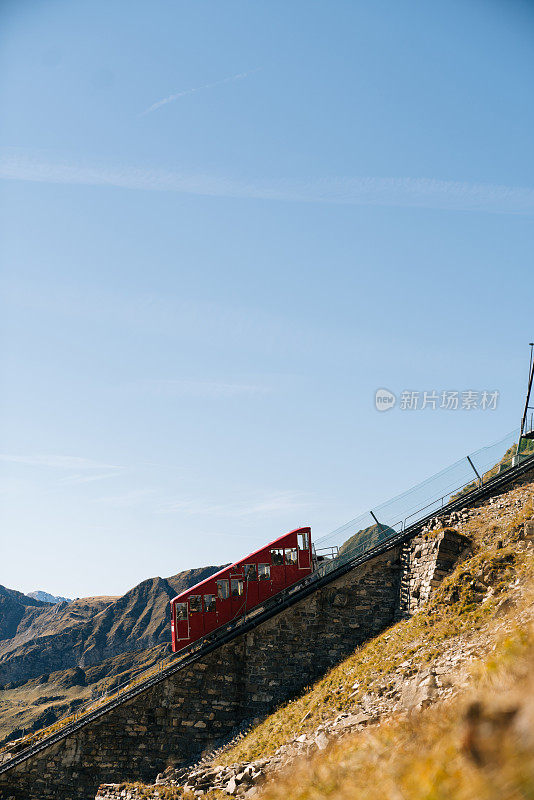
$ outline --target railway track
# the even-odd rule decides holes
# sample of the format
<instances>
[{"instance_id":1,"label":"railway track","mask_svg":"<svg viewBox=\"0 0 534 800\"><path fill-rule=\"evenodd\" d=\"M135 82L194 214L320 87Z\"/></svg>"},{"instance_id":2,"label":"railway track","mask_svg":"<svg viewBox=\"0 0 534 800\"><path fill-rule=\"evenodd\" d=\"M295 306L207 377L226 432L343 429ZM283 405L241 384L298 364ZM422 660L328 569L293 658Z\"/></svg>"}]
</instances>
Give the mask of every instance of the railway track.
<instances>
[{"instance_id":1,"label":"railway track","mask_svg":"<svg viewBox=\"0 0 534 800\"><path fill-rule=\"evenodd\" d=\"M414 536L432 519L475 504L505 488L534 467L534 454L516 465L447 503L399 531L386 536L379 543L371 544L361 552L341 556L320 566L317 570L231 623L204 637L168 659L168 663L141 680L129 684L95 708L92 702L83 714L15 754L7 761L0 765L0 774L7 772L39 752L62 740L176 673L191 666L209 654L259 625L355 568L396 546L404 543Z\"/></svg>"}]
</instances>

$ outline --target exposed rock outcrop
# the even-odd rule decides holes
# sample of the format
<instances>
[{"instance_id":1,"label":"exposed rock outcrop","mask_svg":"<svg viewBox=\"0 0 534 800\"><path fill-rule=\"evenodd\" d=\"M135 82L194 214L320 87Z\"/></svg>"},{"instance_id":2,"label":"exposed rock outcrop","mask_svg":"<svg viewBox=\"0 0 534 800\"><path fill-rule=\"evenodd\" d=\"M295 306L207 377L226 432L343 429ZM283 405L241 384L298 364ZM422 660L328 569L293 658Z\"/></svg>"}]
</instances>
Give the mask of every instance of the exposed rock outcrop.
<instances>
[{"instance_id":1,"label":"exposed rock outcrop","mask_svg":"<svg viewBox=\"0 0 534 800\"><path fill-rule=\"evenodd\" d=\"M60 596L56 596L41 590L37 590L26 594L28 595L25 596L35 599L39 600L43 602L55 604L63 602L67 603L72 602L72 599Z\"/></svg>"},{"instance_id":2,"label":"exposed rock outcrop","mask_svg":"<svg viewBox=\"0 0 534 800\"><path fill-rule=\"evenodd\" d=\"M26 617L28 611L40 610L46 607L44 603L15 590L9 589L4 586L0 585L0 641L8 639L16 635L22 620Z\"/></svg>"}]
</instances>

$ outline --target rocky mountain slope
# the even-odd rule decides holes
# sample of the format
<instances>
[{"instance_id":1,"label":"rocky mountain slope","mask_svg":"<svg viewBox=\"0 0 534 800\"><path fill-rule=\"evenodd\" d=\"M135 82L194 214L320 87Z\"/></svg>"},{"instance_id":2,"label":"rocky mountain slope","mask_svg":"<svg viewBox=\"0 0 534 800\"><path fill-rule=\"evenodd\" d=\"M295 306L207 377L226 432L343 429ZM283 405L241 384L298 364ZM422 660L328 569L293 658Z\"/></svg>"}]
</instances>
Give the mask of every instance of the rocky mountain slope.
<instances>
[{"instance_id":1,"label":"rocky mountain slope","mask_svg":"<svg viewBox=\"0 0 534 800\"><path fill-rule=\"evenodd\" d=\"M37 590L26 594L28 597L39 600L43 602L50 603L54 604L62 602L71 602L73 599L60 596L56 596L41 590Z\"/></svg>"},{"instance_id":2,"label":"rocky mountain slope","mask_svg":"<svg viewBox=\"0 0 534 800\"><path fill-rule=\"evenodd\" d=\"M27 612L37 609L43 609L44 605L41 601L29 597L15 590L9 589L0 584L0 641L8 639L14 636Z\"/></svg>"},{"instance_id":3,"label":"rocky mountain slope","mask_svg":"<svg viewBox=\"0 0 534 800\"><path fill-rule=\"evenodd\" d=\"M169 752L170 767L150 785L126 784L102 786L97 800L124 798L203 798L253 797L259 800L352 800L355 796L375 800L528 800L534 796L534 473L510 490L470 511L458 523L457 530L472 542L452 573L414 616L398 623L361 647L303 694L192 768L174 769ZM424 534L429 538L439 535L441 528L434 526Z\"/></svg>"},{"instance_id":4,"label":"rocky mountain slope","mask_svg":"<svg viewBox=\"0 0 534 800\"><path fill-rule=\"evenodd\" d=\"M51 605L0 585L0 742L19 736L22 730L38 729L90 698L92 694L129 678L142 668L149 667L168 649L170 636L169 601L177 594L217 571L218 565L184 571L168 578L151 578L140 583L121 597L93 597Z\"/></svg>"}]
</instances>

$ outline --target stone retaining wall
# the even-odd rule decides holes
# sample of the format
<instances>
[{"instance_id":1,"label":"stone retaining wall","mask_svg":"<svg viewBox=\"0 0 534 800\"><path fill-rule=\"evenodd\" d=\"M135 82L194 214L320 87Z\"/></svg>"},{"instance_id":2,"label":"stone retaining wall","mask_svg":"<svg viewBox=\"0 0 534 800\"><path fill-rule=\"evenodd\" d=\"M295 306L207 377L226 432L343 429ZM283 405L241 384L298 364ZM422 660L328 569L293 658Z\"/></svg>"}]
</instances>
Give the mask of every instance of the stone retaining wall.
<instances>
[{"instance_id":1,"label":"stone retaining wall","mask_svg":"<svg viewBox=\"0 0 534 800\"><path fill-rule=\"evenodd\" d=\"M470 546L470 539L457 531L452 529L434 531L424 531L405 545L401 555L402 571L399 606L397 617L410 616L427 603L432 589L438 586L445 576L449 574L460 557Z\"/></svg>"}]
</instances>

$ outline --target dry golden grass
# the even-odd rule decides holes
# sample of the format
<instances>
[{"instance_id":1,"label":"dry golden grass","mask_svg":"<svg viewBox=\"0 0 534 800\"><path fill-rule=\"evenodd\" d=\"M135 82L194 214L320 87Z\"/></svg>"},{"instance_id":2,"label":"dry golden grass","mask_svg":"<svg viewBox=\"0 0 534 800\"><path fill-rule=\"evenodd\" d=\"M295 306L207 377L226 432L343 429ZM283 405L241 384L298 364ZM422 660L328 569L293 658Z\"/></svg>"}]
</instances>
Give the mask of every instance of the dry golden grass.
<instances>
[{"instance_id":1,"label":"dry golden grass","mask_svg":"<svg viewBox=\"0 0 534 800\"><path fill-rule=\"evenodd\" d=\"M261 794L261 800L323 800L327 798L373 800L531 800L534 796L534 669L534 628L531 624L527 631L517 628L500 641L491 661L478 664L479 675L475 677L473 689L465 696L407 716L394 717L378 726L340 740L312 759L296 762L288 772L269 782Z\"/></svg>"}]
</instances>

